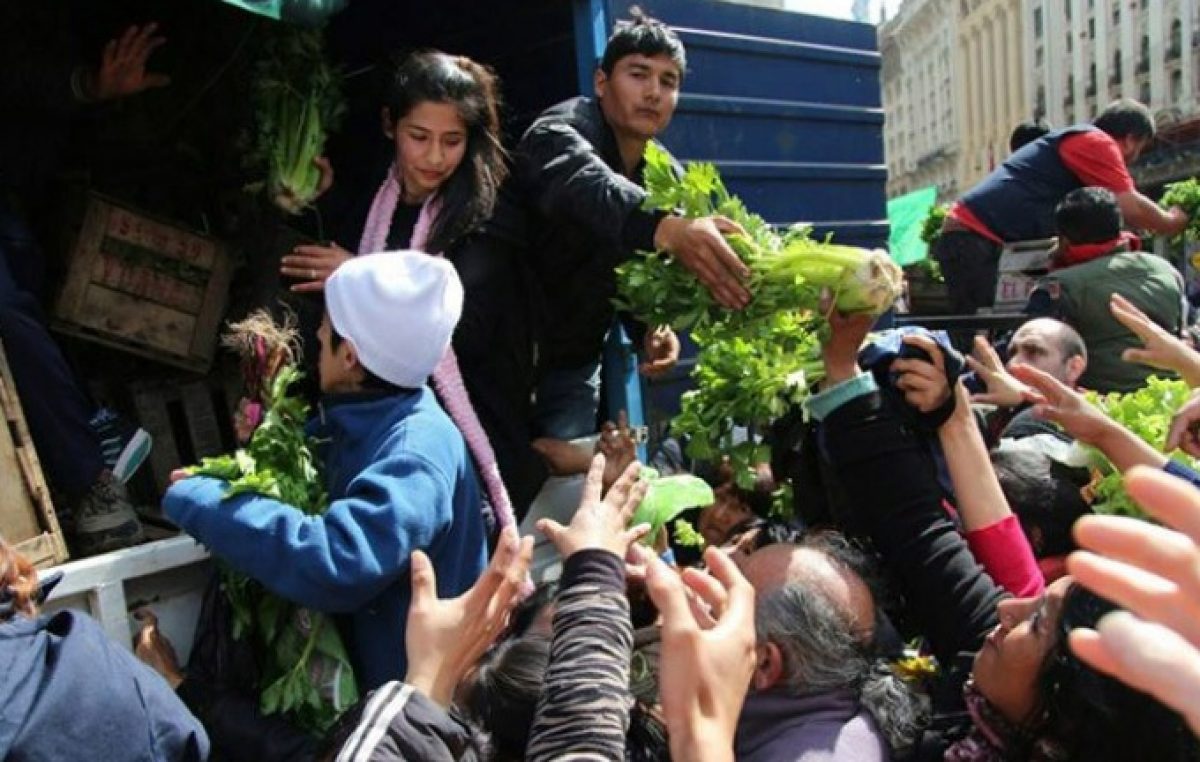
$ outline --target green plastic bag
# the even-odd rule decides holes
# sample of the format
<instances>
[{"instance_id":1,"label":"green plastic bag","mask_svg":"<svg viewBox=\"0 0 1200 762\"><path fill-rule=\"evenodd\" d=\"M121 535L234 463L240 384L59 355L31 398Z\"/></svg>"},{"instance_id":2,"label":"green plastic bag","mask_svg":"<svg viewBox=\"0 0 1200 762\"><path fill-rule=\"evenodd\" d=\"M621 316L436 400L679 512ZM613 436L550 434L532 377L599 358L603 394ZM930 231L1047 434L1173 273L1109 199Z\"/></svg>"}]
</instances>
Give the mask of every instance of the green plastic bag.
<instances>
[{"instance_id":1,"label":"green plastic bag","mask_svg":"<svg viewBox=\"0 0 1200 762\"><path fill-rule=\"evenodd\" d=\"M887 201L887 214L890 228L888 246L893 261L902 266L908 265L925 259L928 254L928 247L921 238L922 226L931 209L937 203L937 187L930 186Z\"/></svg>"}]
</instances>

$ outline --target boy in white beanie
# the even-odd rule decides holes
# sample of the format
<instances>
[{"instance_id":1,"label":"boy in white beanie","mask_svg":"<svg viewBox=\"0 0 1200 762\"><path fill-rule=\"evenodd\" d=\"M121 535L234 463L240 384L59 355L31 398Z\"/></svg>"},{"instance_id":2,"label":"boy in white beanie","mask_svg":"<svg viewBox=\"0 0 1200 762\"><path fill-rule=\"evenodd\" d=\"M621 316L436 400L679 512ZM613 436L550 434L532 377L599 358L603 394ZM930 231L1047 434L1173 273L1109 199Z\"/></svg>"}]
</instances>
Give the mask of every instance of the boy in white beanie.
<instances>
[{"instance_id":1,"label":"boy in white beanie","mask_svg":"<svg viewBox=\"0 0 1200 762\"><path fill-rule=\"evenodd\" d=\"M405 626L410 600L409 558L414 549L424 550L434 562L440 597L455 597L470 588L485 568L487 551L478 484L462 436L424 384L445 352L462 309L463 289L450 263L419 252L390 252L354 258L341 265L325 284L326 313L320 331L321 438L329 440L323 457L331 505L323 516L307 516L293 506L259 495L239 495L223 501L224 482L198 476L177 481L164 497L164 513L218 556L280 595L317 611L348 614L350 639L348 644L361 690L369 690L406 675Z\"/></svg>"}]
</instances>

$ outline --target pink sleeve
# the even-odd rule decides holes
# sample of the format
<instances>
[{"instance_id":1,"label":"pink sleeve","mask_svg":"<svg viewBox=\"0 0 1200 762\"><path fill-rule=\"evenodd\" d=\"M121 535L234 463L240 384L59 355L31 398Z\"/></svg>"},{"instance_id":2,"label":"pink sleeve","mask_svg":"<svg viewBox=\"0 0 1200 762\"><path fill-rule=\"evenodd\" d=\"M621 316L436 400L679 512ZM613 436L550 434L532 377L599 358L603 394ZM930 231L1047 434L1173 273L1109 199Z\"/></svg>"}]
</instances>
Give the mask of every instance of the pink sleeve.
<instances>
[{"instance_id":1,"label":"pink sleeve","mask_svg":"<svg viewBox=\"0 0 1200 762\"><path fill-rule=\"evenodd\" d=\"M967 533L966 537L971 551L995 582L1018 598L1038 596L1043 592L1045 584L1043 576L1017 518L1011 515L993 524Z\"/></svg>"}]
</instances>

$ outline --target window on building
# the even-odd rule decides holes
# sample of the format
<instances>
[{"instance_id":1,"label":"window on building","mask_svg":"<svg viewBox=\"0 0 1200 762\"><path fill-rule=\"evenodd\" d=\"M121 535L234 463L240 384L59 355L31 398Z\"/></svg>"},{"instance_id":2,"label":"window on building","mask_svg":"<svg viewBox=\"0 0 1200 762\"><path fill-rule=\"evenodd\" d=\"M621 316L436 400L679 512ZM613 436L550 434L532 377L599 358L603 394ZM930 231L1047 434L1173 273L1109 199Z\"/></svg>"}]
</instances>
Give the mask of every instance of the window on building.
<instances>
[{"instance_id":1,"label":"window on building","mask_svg":"<svg viewBox=\"0 0 1200 762\"><path fill-rule=\"evenodd\" d=\"M1042 47L1038 46L1035 52L1035 65L1039 68L1043 66L1044 60L1044 51Z\"/></svg>"},{"instance_id":2,"label":"window on building","mask_svg":"<svg viewBox=\"0 0 1200 762\"><path fill-rule=\"evenodd\" d=\"M1143 103L1149 105L1151 98L1151 90L1149 82L1147 81L1141 83L1139 90L1139 100Z\"/></svg>"},{"instance_id":3,"label":"window on building","mask_svg":"<svg viewBox=\"0 0 1200 762\"><path fill-rule=\"evenodd\" d=\"M1139 67L1139 72L1148 71L1150 62L1150 41L1149 36L1144 35L1141 39Z\"/></svg>"},{"instance_id":4,"label":"window on building","mask_svg":"<svg viewBox=\"0 0 1200 762\"><path fill-rule=\"evenodd\" d=\"M1097 67L1095 63L1092 63L1089 68L1088 85L1087 84L1088 95L1095 95L1097 87Z\"/></svg>"},{"instance_id":5,"label":"window on building","mask_svg":"<svg viewBox=\"0 0 1200 762\"><path fill-rule=\"evenodd\" d=\"M1121 14L1120 11L1120 0L1115 0L1113 7L1112 18L1112 24L1114 28L1119 27Z\"/></svg>"},{"instance_id":6,"label":"window on building","mask_svg":"<svg viewBox=\"0 0 1200 762\"><path fill-rule=\"evenodd\" d=\"M1180 19L1175 19L1171 25L1170 47L1168 53L1168 57L1175 59L1180 57L1182 50L1182 25Z\"/></svg>"},{"instance_id":7,"label":"window on building","mask_svg":"<svg viewBox=\"0 0 1200 762\"><path fill-rule=\"evenodd\" d=\"M1036 98L1036 112L1043 115L1046 111L1046 94L1044 85L1039 85L1037 89Z\"/></svg>"},{"instance_id":8,"label":"window on building","mask_svg":"<svg viewBox=\"0 0 1200 762\"><path fill-rule=\"evenodd\" d=\"M1178 103L1182 97L1183 78L1181 70L1174 70L1171 76L1170 95L1171 103L1174 104Z\"/></svg>"},{"instance_id":9,"label":"window on building","mask_svg":"<svg viewBox=\"0 0 1200 762\"><path fill-rule=\"evenodd\" d=\"M1110 84L1120 84L1122 81L1122 55L1120 50L1115 50L1113 58L1112 70L1110 76Z\"/></svg>"},{"instance_id":10,"label":"window on building","mask_svg":"<svg viewBox=\"0 0 1200 762\"><path fill-rule=\"evenodd\" d=\"M1035 36L1040 38L1043 33L1043 9L1040 7L1034 9L1034 28Z\"/></svg>"},{"instance_id":11,"label":"window on building","mask_svg":"<svg viewBox=\"0 0 1200 762\"><path fill-rule=\"evenodd\" d=\"M1069 54L1073 49L1073 36L1068 32L1066 36L1066 50Z\"/></svg>"},{"instance_id":12,"label":"window on building","mask_svg":"<svg viewBox=\"0 0 1200 762\"><path fill-rule=\"evenodd\" d=\"M1069 21L1072 17L1072 13L1071 8L1072 0L1063 0L1064 4L1064 8L1065 18Z\"/></svg>"},{"instance_id":13,"label":"window on building","mask_svg":"<svg viewBox=\"0 0 1200 762\"><path fill-rule=\"evenodd\" d=\"M1088 34L1090 39L1095 39L1096 33L1096 27L1094 18L1090 18L1088 22Z\"/></svg>"}]
</instances>

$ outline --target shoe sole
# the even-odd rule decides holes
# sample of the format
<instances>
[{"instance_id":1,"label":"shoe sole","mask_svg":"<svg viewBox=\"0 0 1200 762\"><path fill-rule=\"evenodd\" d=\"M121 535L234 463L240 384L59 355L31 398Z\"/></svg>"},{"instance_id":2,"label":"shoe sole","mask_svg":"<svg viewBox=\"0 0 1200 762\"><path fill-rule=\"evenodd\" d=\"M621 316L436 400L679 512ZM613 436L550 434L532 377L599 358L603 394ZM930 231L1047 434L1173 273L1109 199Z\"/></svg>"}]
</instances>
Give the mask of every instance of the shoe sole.
<instances>
[{"instance_id":1,"label":"shoe sole","mask_svg":"<svg viewBox=\"0 0 1200 762\"><path fill-rule=\"evenodd\" d=\"M145 462L152 447L152 438L148 432L139 428L122 451L112 469L113 476L119 483L124 484L130 479Z\"/></svg>"}]
</instances>

